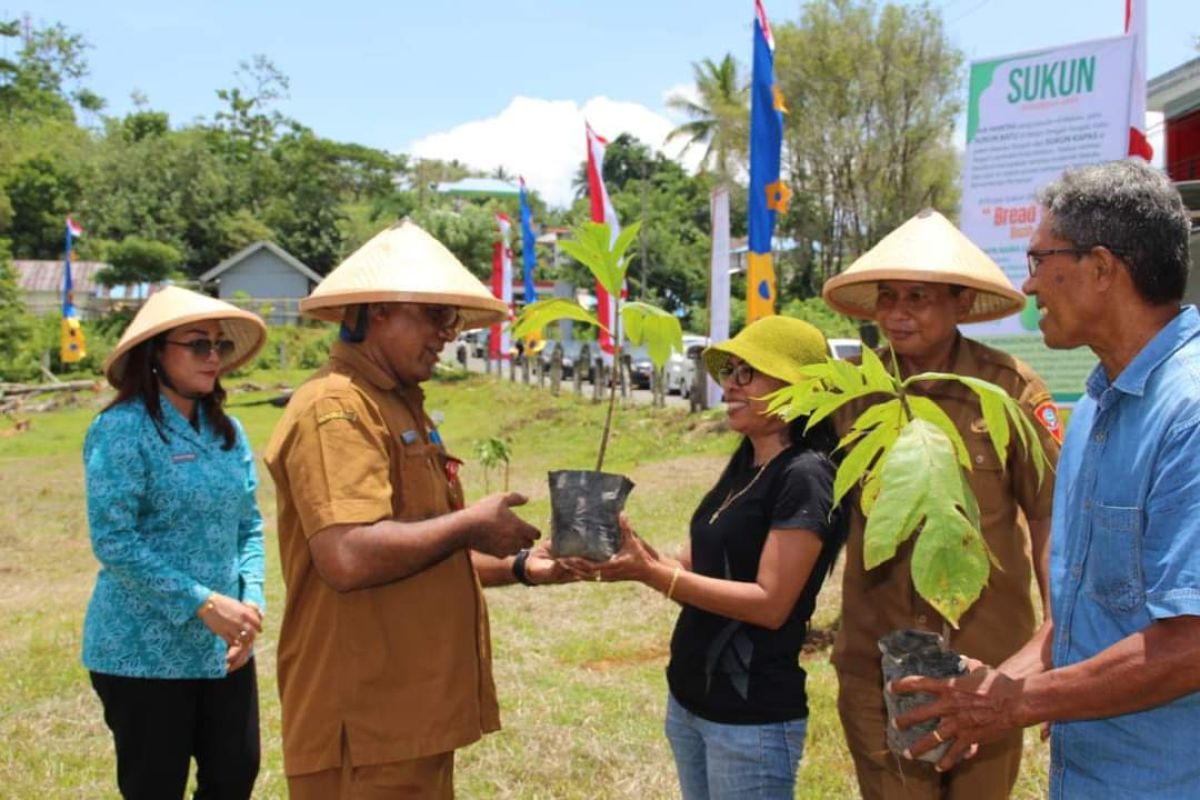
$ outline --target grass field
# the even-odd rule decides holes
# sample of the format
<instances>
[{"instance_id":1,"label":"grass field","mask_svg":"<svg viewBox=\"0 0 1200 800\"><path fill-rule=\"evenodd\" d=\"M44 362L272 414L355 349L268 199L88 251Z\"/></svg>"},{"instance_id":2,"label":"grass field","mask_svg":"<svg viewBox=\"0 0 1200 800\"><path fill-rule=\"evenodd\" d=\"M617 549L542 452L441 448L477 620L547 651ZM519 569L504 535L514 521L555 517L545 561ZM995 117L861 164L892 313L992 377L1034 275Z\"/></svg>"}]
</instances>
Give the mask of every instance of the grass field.
<instances>
[{"instance_id":1,"label":"grass field","mask_svg":"<svg viewBox=\"0 0 1200 800\"><path fill-rule=\"evenodd\" d=\"M457 783L460 796L470 798L664 798L678 795L672 760L661 731L665 689L663 670L676 607L643 586L575 584L537 589L516 586L488 591L504 730L459 753ZM0 798L96 798L116 796L111 740L78 658L81 620L96 575L86 528L80 452L83 434L100 398L82 406L34 416L30 431L12 436L0 421L0 675ZM428 385L428 408L444 412L443 432L451 450L469 461L462 474L470 498L484 494L484 475L471 462L475 443L492 435L508 438L514 453L511 487L532 497L522 515L544 527L549 513L544 473L550 468L593 466L602 416L602 407L476 376L460 383ZM638 484L627 509L636 527L652 543L669 548L683 542L692 508L714 479L735 441L711 416L688 416L676 410L621 409L606 468L627 473ZM824 650L806 657L812 712L797 798L848 798L855 795L854 777L834 709L835 678ZM273 487L260 463L260 503L266 519L269 614L258 652L264 762L255 797L284 798L274 657L282 599L275 536ZM1015 798L1044 797L1047 753L1031 730L1025 765ZM260 456L280 411L266 404L235 408ZM818 605L817 626L835 623L839 604L836 580L830 581ZM252 377L259 385L298 381L300 374L260 373ZM263 394L235 394L233 405L261 398Z\"/></svg>"}]
</instances>

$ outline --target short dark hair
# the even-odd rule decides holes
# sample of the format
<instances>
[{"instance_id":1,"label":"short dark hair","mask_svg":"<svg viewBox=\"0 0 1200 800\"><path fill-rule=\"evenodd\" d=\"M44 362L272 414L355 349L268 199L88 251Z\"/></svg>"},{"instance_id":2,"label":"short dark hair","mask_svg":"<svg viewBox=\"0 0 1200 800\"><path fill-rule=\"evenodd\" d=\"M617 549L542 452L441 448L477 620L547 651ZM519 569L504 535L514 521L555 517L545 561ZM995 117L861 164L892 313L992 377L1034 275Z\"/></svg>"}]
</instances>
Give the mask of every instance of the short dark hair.
<instances>
[{"instance_id":1,"label":"short dark hair","mask_svg":"<svg viewBox=\"0 0 1200 800\"><path fill-rule=\"evenodd\" d=\"M1180 302L1185 291L1190 264L1189 251L1190 221L1179 193L1163 173L1140 160L1135 159L1084 166L1066 171L1062 176L1039 191L1038 200L1050 215L1050 229L1054 235L1080 247L1106 246L1125 263L1135 288L1143 299L1154 305Z\"/></svg>"}]
</instances>

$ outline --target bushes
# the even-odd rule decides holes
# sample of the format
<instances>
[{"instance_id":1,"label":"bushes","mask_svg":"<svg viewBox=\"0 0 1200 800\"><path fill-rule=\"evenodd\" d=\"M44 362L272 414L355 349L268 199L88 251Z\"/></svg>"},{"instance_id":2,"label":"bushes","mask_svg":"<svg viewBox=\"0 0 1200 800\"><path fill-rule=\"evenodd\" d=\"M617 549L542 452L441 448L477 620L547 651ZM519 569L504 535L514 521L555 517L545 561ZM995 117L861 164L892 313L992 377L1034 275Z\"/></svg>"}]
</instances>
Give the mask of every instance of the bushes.
<instances>
[{"instance_id":1,"label":"bushes","mask_svg":"<svg viewBox=\"0 0 1200 800\"><path fill-rule=\"evenodd\" d=\"M238 372L243 373L258 369L316 369L325 363L337 334L336 328L324 324L318 327L286 325L282 326L269 326L267 341L255 360Z\"/></svg>"}]
</instances>

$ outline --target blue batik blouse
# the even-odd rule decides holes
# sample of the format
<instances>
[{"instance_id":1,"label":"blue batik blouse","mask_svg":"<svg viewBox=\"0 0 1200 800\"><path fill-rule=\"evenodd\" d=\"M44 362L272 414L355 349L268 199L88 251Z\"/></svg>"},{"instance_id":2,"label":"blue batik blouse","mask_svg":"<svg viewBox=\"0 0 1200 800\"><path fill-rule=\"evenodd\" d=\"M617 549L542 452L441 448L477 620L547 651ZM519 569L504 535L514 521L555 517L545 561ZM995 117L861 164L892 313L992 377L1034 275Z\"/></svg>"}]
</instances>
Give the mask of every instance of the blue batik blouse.
<instances>
[{"instance_id":1,"label":"blue batik blouse","mask_svg":"<svg viewBox=\"0 0 1200 800\"><path fill-rule=\"evenodd\" d=\"M196 614L213 592L256 604L264 611L262 518L255 499L256 479L253 454L240 423L233 419L237 437L233 449L222 450L223 440L200 413L199 429L193 428L166 398L162 403L164 442L140 398L99 413L89 428L84 445L87 506L92 547L100 568L84 622L82 661L88 670L114 675L151 678L224 678L227 646Z\"/></svg>"}]
</instances>

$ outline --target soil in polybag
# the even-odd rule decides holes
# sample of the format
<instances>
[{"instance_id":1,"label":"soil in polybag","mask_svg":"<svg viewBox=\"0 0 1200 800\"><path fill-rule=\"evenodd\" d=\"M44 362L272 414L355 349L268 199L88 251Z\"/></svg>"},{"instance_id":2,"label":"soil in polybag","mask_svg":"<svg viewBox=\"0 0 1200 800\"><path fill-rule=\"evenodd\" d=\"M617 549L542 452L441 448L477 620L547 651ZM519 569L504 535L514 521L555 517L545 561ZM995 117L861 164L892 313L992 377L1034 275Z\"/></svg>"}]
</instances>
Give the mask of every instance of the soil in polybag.
<instances>
[{"instance_id":1,"label":"soil in polybag","mask_svg":"<svg viewBox=\"0 0 1200 800\"><path fill-rule=\"evenodd\" d=\"M893 694L886 689L890 681L912 675L940 678L953 677L965 673L962 656L947 648L941 634L916 630L896 630L878 639L882 663L885 705L888 713L887 744L892 753L902 757L905 751L935 729L941 719L935 718L901 731L891 724L895 718L914 708L934 700L935 696L928 693ZM917 758L934 764L944 755L951 739Z\"/></svg>"},{"instance_id":2,"label":"soil in polybag","mask_svg":"<svg viewBox=\"0 0 1200 800\"><path fill-rule=\"evenodd\" d=\"M595 561L605 561L619 550L621 541L618 517L634 485L627 477L615 474L583 470L562 470L548 473L551 502L551 552L556 557L578 556Z\"/></svg>"}]
</instances>

